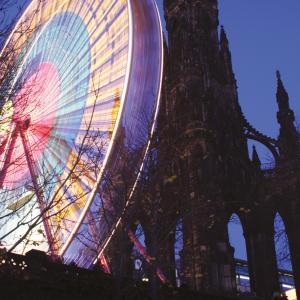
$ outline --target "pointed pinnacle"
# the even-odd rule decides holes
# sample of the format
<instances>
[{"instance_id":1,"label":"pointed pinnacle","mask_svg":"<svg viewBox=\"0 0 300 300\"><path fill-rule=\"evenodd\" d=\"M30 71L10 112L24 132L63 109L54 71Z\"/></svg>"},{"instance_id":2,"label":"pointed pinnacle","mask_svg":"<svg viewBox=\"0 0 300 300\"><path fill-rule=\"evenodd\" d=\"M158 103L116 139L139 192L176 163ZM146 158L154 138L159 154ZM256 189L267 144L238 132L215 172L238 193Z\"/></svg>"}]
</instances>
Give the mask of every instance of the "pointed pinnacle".
<instances>
[{"instance_id":1,"label":"pointed pinnacle","mask_svg":"<svg viewBox=\"0 0 300 300\"><path fill-rule=\"evenodd\" d=\"M221 26L220 39L221 44L228 44L228 40L226 32L223 25Z\"/></svg>"},{"instance_id":2,"label":"pointed pinnacle","mask_svg":"<svg viewBox=\"0 0 300 300\"><path fill-rule=\"evenodd\" d=\"M281 80L281 75L279 70L276 70L276 74L277 80Z\"/></svg>"},{"instance_id":3,"label":"pointed pinnacle","mask_svg":"<svg viewBox=\"0 0 300 300\"><path fill-rule=\"evenodd\" d=\"M255 165L260 166L261 164L261 162L258 155L255 145L253 145L252 157L252 161Z\"/></svg>"},{"instance_id":4,"label":"pointed pinnacle","mask_svg":"<svg viewBox=\"0 0 300 300\"><path fill-rule=\"evenodd\" d=\"M280 72L277 69L276 73L277 81L277 91L276 95L279 108L280 111L290 109L289 106L289 97L287 92L282 81Z\"/></svg>"}]
</instances>

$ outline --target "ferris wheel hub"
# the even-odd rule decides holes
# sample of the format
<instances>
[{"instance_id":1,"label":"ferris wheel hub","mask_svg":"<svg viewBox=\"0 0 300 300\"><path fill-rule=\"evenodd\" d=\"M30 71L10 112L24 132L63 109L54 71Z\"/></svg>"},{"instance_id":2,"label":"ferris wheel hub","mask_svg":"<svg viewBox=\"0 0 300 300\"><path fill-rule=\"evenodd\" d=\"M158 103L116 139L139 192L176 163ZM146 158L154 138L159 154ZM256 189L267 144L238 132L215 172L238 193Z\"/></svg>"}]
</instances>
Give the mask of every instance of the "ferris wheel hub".
<instances>
[{"instance_id":1,"label":"ferris wheel hub","mask_svg":"<svg viewBox=\"0 0 300 300\"><path fill-rule=\"evenodd\" d=\"M20 120L16 122L19 128L20 129L24 131L26 131L30 126L31 120L30 116L28 116L24 119L26 120Z\"/></svg>"}]
</instances>

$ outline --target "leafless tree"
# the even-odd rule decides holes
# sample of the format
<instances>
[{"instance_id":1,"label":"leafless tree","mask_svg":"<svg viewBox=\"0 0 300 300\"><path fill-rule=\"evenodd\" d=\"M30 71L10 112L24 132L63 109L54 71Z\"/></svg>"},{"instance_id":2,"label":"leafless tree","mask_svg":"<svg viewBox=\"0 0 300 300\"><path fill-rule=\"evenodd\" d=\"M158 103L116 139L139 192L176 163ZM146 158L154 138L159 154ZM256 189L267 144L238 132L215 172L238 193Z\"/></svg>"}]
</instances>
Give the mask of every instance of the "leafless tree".
<instances>
[{"instance_id":1,"label":"leafless tree","mask_svg":"<svg viewBox=\"0 0 300 300\"><path fill-rule=\"evenodd\" d=\"M289 242L285 227L285 226L282 219L278 213L275 217L274 224L275 233L274 234L274 239L276 250L277 260L277 264L279 269L285 269L291 271L292 271L291 266L291 258L289 246Z\"/></svg>"}]
</instances>

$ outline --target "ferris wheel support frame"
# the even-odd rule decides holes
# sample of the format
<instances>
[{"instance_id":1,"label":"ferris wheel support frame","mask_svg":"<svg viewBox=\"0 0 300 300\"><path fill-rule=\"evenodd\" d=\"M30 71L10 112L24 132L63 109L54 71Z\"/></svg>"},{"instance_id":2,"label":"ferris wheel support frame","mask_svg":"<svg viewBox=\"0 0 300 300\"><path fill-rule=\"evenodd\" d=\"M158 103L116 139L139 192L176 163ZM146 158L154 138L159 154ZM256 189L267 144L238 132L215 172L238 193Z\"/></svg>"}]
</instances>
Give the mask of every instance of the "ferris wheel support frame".
<instances>
[{"instance_id":1,"label":"ferris wheel support frame","mask_svg":"<svg viewBox=\"0 0 300 300\"><path fill-rule=\"evenodd\" d=\"M1 167L0 178L0 189L3 188L5 178L9 167L13 152L16 143L17 135L17 130L14 124L13 124L6 142L6 145L4 151L4 156L3 154L4 159Z\"/></svg>"},{"instance_id":2,"label":"ferris wheel support frame","mask_svg":"<svg viewBox=\"0 0 300 300\"><path fill-rule=\"evenodd\" d=\"M22 142L27 163L29 169L34 190L37 198L40 211L45 231L46 237L48 241L51 258L57 256L57 251L55 245L54 239L52 234L50 225L49 220L46 216L47 208L45 204L45 200L43 195L43 191L40 188L37 181L37 176L35 172L33 161L32 154L30 150L29 143L26 132L30 123L30 119L25 120L27 121L21 122L17 124Z\"/></svg>"},{"instance_id":3,"label":"ferris wheel support frame","mask_svg":"<svg viewBox=\"0 0 300 300\"><path fill-rule=\"evenodd\" d=\"M31 151L30 150L29 142L27 136L27 130L29 126L30 122L30 118L28 118L24 121L17 121L13 123L7 142L5 153L5 159L1 169L0 180L0 188L3 186L7 171L10 165L10 163L18 135L19 135L21 139L28 168L30 173L31 179L33 185L33 189L37 198L37 200L46 236L49 246L50 253L51 257L57 257L57 251L49 222L49 220L46 216L47 208L45 204L45 200L41 189L37 181L37 176L35 170Z\"/></svg>"}]
</instances>

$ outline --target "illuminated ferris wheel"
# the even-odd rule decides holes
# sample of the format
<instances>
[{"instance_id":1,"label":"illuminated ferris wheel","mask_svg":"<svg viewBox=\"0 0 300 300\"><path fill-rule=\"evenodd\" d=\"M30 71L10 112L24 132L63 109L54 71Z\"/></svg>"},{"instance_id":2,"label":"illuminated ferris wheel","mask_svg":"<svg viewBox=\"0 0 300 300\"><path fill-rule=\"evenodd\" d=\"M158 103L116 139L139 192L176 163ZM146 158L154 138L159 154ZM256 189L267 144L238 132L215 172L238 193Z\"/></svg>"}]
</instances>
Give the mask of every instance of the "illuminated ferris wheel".
<instances>
[{"instance_id":1,"label":"illuminated ferris wheel","mask_svg":"<svg viewBox=\"0 0 300 300\"><path fill-rule=\"evenodd\" d=\"M95 259L107 241L112 231L121 219L116 213L109 226L98 216L104 205L100 190L105 188L105 176L111 172L116 175L125 162L121 162L121 147L138 147L138 160L140 170L149 145L149 139L153 132L159 104L162 77L163 59L162 33L159 14L154 0L33 0L16 25L2 51L1 56L12 48L17 49L14 58L15 70L10 88L11 93L1 108L0 137L0 235L1 245L18 252L24 252L34 247L62 256L68 261L74 261L83 266L89 266ZM109 210L114 210L113 203L105 203ZM135 180L140 175L136 171Z\"/></svg>"}]
</instances>

